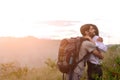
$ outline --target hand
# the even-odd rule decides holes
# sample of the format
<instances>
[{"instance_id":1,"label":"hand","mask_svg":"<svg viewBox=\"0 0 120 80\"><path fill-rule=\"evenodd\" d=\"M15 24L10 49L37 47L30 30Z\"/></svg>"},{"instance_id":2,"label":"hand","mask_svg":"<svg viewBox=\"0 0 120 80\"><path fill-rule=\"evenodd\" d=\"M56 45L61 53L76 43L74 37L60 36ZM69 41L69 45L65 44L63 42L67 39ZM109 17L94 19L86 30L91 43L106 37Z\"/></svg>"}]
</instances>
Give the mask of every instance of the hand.
<instances>
[{"instance_id":1,"label":"hand","mask_svg":"<svg viewBox=\"0 0 120 80\"><path fill-rule=\"evenodd\" d=\"M102 54L99 58L99 59L103 59L104 58Z\"/></svg>"},{"instance_id":2,"label":"hand","mask_svg":"<svg viewBox=\"0 0 120 80\"><path fill-rule=\"evenodd\" d=\"M91 52L99 58L99 59L103 59L104 58L102 54L101 55L101 51L100 53L97 49L96 49Z\"/></svg>"},{"instance_id":3,"label":"hand","mask_svg":"<svg viewBox=\"0 0 120 80\"><path fill-rule=\"evenodd\" d=\"M89 36L85 36L85 38L89 39L91 42L92 38Z\"/></svg>"},{"instance_id":4,"label":"hand","mask_svg":"<svg viewBox=\"0 0 120 80\"><path fill-rule=\"evenodd\" d=\"M97 41L102 42L103 42L103 38L101 37L100 36L97 40Z\"/></svg>"}]
</instances>

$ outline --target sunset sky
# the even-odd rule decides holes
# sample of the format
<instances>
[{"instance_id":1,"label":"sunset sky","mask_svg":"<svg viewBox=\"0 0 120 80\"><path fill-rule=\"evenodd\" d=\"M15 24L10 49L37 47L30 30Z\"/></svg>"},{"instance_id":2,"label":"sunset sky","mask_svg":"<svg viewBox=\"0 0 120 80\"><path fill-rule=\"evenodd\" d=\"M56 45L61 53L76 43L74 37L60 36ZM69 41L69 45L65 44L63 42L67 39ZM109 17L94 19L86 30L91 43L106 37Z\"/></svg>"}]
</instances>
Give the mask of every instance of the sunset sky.
<instances>
[{"instance_id":1,"label":"sunset sky","mask_svg":"<svg viewBox=\"0 0 120 80\"><path fill-rule=\"evenodd\" d=\"M100 37L101 35L104 39L105 44L111 43L115 43L120 44L120 35L118 35L120 31L119 29L120 25L119 23L120 19L120 11L119 6L120 8L119 1L120 0L1 0L0 3L0 37L4 37L8 36L17 37L34 36L38 38L44 38L57 39L61 39L67 37L77 36L81 35L79 31L81 25L85 23L92 23L97 25L100 31Z\"/></svg>"}]
</instances>

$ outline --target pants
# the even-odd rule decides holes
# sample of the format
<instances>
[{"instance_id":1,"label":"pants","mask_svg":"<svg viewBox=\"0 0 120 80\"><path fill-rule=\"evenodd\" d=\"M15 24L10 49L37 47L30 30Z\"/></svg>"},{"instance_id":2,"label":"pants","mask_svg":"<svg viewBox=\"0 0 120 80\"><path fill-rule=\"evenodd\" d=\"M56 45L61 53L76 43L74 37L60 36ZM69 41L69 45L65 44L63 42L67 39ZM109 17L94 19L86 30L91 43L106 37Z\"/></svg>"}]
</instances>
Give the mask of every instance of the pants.
<instances>
[{"instance_id":1,"label":"pants","mask_svg":"<svg viewBox=\"0 0 120 80\"><path fill-rule=\"evenodd\" d=\"M102 76L103 74L102 70L101 65L97 65L89 62L87 62L88 68L87 70L88 80L102 80Z\"/></svg>"},{"instance_id":2,"label":"pants","mask_svg":"<svg viewBox=\"0 0 120 80\"><path fill-rule=\"evenodd\" d=\"M73 72L72 77L70 76L70 74L66 74L66 80L80 80L80 78L78 74ZM71 78L71 79L70 79Z\"/></svg>"},{"instance_id":3,"label":"pants","mask_svg":"<svg viewBox=\"0 0 120 80\"><path fill-rule=\"evenodd\" d=\"M70 73L66 74L66 80L71 80L69 79L74 80L81 80L82 77L85 69L85 65L84 61L83 61L79 63L73 71L72 76L72 78L70 78L70 74L68 74Z\"/></svg>"}]
</instances>

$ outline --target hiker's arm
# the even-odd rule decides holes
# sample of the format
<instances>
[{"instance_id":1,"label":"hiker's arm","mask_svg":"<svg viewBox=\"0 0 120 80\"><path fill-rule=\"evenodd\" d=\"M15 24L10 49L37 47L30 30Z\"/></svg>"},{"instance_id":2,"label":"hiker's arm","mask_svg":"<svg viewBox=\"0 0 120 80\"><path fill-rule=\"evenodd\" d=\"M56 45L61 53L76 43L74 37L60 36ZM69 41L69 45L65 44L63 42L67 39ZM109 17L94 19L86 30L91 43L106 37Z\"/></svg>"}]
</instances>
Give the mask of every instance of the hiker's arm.
<instances>
[{"instance_id":1,"label":"hiker's arm","mask_svg":"<svg viewBox=\"0 0 120 80\"><path fill-rule=\"evenodd\" d=\"M91 53L98 57L98 58L103 59L104 58L102 54L96 49L94 49Z\"/></svg>"},{"instance_id":2,"label":"hiker's arm","mask_svg":"<svg viewBox=\"0 0 120 80\"><path fill-rule=\"evenodd\" d=\"M87 51L92 54L96 55L98 58L103 59L103 58L102 54L98 51L94 43L90 42L91 41L87 41L84 43Z\"/></svg>"}]
</instances>

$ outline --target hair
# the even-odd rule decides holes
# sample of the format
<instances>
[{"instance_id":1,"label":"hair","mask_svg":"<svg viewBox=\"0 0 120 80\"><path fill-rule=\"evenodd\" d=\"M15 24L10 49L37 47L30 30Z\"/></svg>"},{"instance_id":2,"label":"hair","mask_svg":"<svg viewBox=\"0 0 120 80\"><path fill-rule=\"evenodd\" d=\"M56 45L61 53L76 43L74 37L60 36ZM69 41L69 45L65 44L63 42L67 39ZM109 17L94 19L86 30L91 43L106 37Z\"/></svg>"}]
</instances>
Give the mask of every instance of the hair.
<instances>
[{"instance_id":1,"label":"hair","mask_svg":"<svg viewBox=\"0 0 120 80\"><path fill-rule=\"evenodd\" d=\"M83 36L86 35L85 32L86 30L87 32L90 28L90 26L94 26L93 27L95 30L95 34L98 35L99 35L99 31L96 25L92 24L85 24L81 26L80 31Z\"/></svg>"},{"instance_id":2,"label":"hair","mask_svg":"<svg viewBox=\"0 0 120 80\"><path fill-rule=\"evenodd\" d=\"M96 25L93 25L93 27L95 30L95 34L99 36L99 31Z\"/></svg>"}]
</instances>

